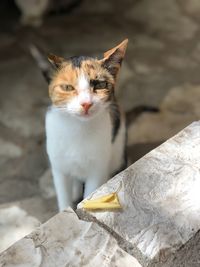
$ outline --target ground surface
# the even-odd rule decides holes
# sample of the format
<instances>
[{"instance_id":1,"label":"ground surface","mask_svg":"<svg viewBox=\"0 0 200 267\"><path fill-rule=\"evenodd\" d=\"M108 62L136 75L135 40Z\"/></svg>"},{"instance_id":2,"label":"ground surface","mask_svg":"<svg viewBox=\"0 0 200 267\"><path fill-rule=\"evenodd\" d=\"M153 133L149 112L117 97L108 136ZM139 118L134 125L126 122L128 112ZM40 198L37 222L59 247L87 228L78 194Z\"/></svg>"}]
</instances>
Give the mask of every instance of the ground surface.
<instances>
[{"instance_id":1,"label":"ground surface","mask_svg":"<svg viewBox=\"0 0 200 267\"><path fill-rule=\"evenodd\" d=\"M172 0L164 1L156 0L152 2L147 0L139 1L113 1L94 1L86 0L73 13L46 17L41 28L21 27L18 21L18 16L14 7L7 17L1 10L0 27L0 146L0 204L26 200L32 198L24 208L43 221L50 217L56 210L55 198L52 199L51 186L47 187L50 175L47 171L49 166L45 150L44 116L49 103L46 83L29 53L28 47L29 43L36 43L46 51L56 53L62 56L69 56L81 54L92 55L99 55L116 45L125 38L129 37L129 46L123 68L117 93L120 102L126 110L142 104L161 106L161 112L157 114L144 114L129 129L129 152L133 161L137 159L151 149L177 132L186 125L200 117L199 103L200 99L200 5L199 1L178 1ZM36 212L35 203L40 203L39 199L44 200L42 213Z\"/></svg>"}]
</instances>

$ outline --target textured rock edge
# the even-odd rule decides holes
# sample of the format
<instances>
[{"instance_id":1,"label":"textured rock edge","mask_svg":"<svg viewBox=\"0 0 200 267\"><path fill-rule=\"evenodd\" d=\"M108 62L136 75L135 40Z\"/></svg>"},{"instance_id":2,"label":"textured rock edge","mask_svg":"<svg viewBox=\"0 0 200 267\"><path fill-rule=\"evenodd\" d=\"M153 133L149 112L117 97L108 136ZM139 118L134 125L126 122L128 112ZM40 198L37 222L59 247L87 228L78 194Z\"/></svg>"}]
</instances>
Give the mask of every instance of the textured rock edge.
<instances>
[{"instance_id":1,"label":"textured rock edge","mask_svg":"<svg viewBox=\"0 0 200 267\"><path fill-rule=\"evenodd\" d=\"M101 222L95 217L86 211L82 209L77 209L75 211L80 220L86 221L89 222L93 222L97 224L102 228L108 232L117 242L119 247L126 252L132 256L143 266L146 260L144 258L138 248L126 240L117 233L111 228L105 224Z\"/></svg>"},{"instance_id":2,"label":"textured rock edge","mask_svg":"<svg viewBox=\"0 0 200 267\"><path fill-rule=\"evenodd\" d=\"M92 222L97 224L100 227L107 232L116 240L119 247L126 252L131 256L132 256L143 266L153 267L170 266L174 266L173 263L174 259L180 258L181 252L187 251L189 246L189 249L193 249L190 246L191 242L199 236L199 232L195 233L193 237L186 242L185 244L175 251L175 253L171 253L168 257L166 263L160 262L156 262L153 260L149 262L149 260L143 256L139 250L132 244L126 240L113 230L113 229L106 225L101 222L96 218L88 212L83 210L84 209L77 209L75 212L80 220L88 222ZM46 224L49 222L45 223Z\"/></svg>"},{"instance_id":3,"label":"textured rock edge","mask_svg":"<svg viewBox=\"0 0 200 267\"><path fill-rule=\"evenodd\" d=\"M111 234L116 240L120 248L135 258L141 265L143 267L147 266L148 267L178 267L179 265L174 265L176 264L183 260L183 255L185 254L187 259L187 254L189 250L189 255L193 249L195 242L199 242L200 238L200 231L199 231L190 239L175 252L168 256L166 262L157 262L156 260L152 260L150 263L147 258L144 258L144 257L138 249L138 248L126 240L117 233L111 228L105 224L99 221L98 219L82 209L78 209L75 211L79 218L80 219L85 221L97 223L99 226L103 228ZM188 265L180 265L181 267L185 267ZM200 258L200 254L197 260L199 262Z\"/></svg>"},{"instance_id":4,"label":"textured rock edge","mask_svg":"<svg viewBox=\"0 0 200 267\"><path fill-rule=\"evenodd\" d=\"M189 253L190 255L193 248L190 244L194 244L195 242L193 241L198 240L198 239L200 235L200 230L194 233L194 235L182 245L175 250L174 252L170 252L165 260L166 261L159 261L155 259L150 260L141 253L137 247L129 242L123 237L121 236L111 228L110 227L99 220L89 212L79 207L81 207L81 203L80 203L76 212L79 218L83 220L91 222L91 221L95 222L102 227L107 231L117 240L119 247L120 247L128 253L137 259L140 264L145 267L166 267L179 266L179 261L180 261L184 254ZM197 123L200 124L200 121L195 121L176 134L176 135L167 140L165 143L172 139L178 135L183 131L189 127ZM200 260L200 256L196 258L198 263ZM111 179L114 180L118 175L117 175ZM176 264L178 260L178 265L173 265ZM99 190L97 189L92 195L97 191Z\"/></svg>"},{"instance_id":5,"label":"textured rock edge","mask_svg":"<svg viewBox=\"0 0 200 267\"><path fill-rule=\"evenodd\" d=\"M125 266L142 267L136 258L125 251L119 244L118 240L106 229L94 221L81 220L75 211L70 208L66 208L63 212L59 213L43 224L34 230L29 234L15 243L0 254L0 266L25 266L29 267L34 266L59 266L71 266L73 259L76 263L72 266L92 266L91 264L98 264L94 266L102 266L103 263L106 266ZM96 244L94 250L87 246L88 242ZM55 235L50 235L55 229L56 231ZM94 238L93 243L89 240ZM99 245L95 242L99 241ZM68 227L64 228L66 224Z\"/></svg>"}]
</instances>

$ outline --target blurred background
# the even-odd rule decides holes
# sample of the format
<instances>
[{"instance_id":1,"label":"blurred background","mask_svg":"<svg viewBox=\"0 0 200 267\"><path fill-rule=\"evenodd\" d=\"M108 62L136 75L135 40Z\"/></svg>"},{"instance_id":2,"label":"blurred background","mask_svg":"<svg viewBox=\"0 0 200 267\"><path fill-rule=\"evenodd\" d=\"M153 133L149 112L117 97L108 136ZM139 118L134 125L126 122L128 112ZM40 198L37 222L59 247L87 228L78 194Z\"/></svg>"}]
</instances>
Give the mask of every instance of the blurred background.
<instances>
[{"instance_id":1,"label":"blurred background","mask_svg":"<svg viewBox=\"0 0 200 267\"><path fill-rule=\"evenodd\" d=\"M183 128L200 117L200 0L194 0L108 0L94 1L81 0L0 0L0 7L0 238L0 252L15 241L55 214L57 209L49 165L45 150L45 143L44 120L46 110L49 104L47 85L29 51L29 44L35 43L46 52L51 52L64 57L76 55L94 55L99 56L105 51L115 46L125 38L129 38L128 50L122 68L117 90L117 96L124 109L128 111L140 105L159 107L160 111L156 113L145 112L133 119L128 129L128 147L130 162L134 161L175 134Z\"/></svg>"}]
</instances>

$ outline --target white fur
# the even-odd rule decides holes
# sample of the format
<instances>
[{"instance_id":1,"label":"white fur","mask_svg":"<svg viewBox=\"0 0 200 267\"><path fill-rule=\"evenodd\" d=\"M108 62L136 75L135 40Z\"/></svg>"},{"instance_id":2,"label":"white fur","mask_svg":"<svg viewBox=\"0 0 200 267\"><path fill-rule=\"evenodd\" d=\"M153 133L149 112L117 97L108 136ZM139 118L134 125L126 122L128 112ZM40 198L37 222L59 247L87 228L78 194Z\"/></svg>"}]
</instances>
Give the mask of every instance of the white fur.
<instances>
[{"instance_id":1,"label":"white fur","mask_svg":"<svg viewBox=\"0 0 200 267\"><path fill-rule=\"evenodd\" d=\"M87 91L90 86L89 83L88 79L83 72L82 72L80 76L78 78L78 82L77 87L79 92L82 91Z\"/></svg>"},{"instance_id":2,"label":"white fur","mask_svg":"<svg viewBox=\"0 0 200 267\"><path fill-rule=\"evenodd\" d=\"M88 79L84 74L85 73L81 73L81 74L78 78L77 84L78 96L78 101L80 104L83 103L91 103L92 101L92 95L90 91L90 85Z\"/></svg>"},{"instance_id":3,"label":"white fur","mask_svg":"<svg viewBox=\"0 0 200 267\"><path fill-rule=\"evenodd\" d=\"M72 200L81 196L81 187L79 181L85 182L85 187L84 198L109 179L111 174L118 169L119 169L123 161L125 134L125 125L122 123L118 134L114 143L111 142L112 136L112 128L110 116L108 110L104 109L97 113L96 116L86 120L81 120L67 112L64 112L54 108L52 108L47 112L46 119L47 151L51 163L55 186L57 194L59 209L62 210L68 206L72 206ZM83 85L82 80L79 84Z\"/></svg>"},{"instance_id":4,"label":"white fur","mask_svg":"<svg viewBox=\"0 0 200 267\"><path fill-rule=\"evenodd\" d=\"M84 73L81 73L77 80L77 92L78 92L77 96L72 98L70 102L66 104L65 109L68 113L78 117L79 119L83 120L87 120L91 118L91 116L96 116L97 113L103 109L105 109L108 104L103 102L104 101L100 101L99 97L92 94L91 90L90 89L90 85L88 79L85 75ZM91 108L88 111L87 115L90 117L86 116L85 111L82 105L83 103L87 103L92 104Z\"/></svg>"}]
</instances>

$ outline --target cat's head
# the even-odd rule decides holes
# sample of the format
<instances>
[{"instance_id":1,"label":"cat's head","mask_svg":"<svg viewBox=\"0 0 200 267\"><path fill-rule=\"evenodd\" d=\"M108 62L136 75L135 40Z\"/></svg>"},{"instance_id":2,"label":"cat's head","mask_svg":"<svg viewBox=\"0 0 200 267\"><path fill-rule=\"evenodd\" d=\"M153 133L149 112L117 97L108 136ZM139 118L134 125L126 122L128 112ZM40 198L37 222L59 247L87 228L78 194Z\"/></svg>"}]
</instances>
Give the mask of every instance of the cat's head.
<instances>
[{"instance_id":1,"label":"cat's head","mask_svg":"<svg viewBox=\"0 0 200 267\"><path fill-rule=\"evenodd\" d=\"M127 39L115 47L104 53L103 59L99 59L83 56L73 57L66 59L53 55L49 55L49 60L55 68L55 71L49 85L49 94L54 108L61 111L66 112L81 119L89 119L107 107L113 99L117 75L124 57L128 41Z\"/></svg>"}]
</instances>

